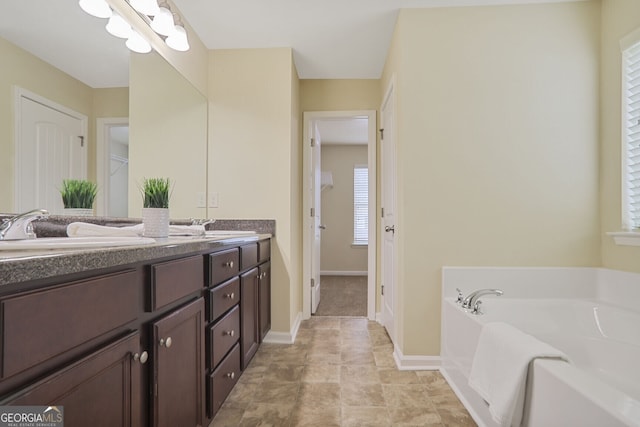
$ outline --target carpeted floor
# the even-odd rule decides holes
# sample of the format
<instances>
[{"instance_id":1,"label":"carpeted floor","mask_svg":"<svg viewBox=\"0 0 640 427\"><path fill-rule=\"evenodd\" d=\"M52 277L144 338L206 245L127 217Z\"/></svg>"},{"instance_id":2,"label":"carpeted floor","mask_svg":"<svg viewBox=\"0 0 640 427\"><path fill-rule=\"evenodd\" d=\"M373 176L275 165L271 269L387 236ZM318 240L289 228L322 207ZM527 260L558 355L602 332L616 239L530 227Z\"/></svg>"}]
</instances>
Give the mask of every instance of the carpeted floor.
<instances>
[{"instance_id":1,"label":"carpeted floor","mask_svg":"<svg viewBox=\"0 0 640 427\"><path fill-rule=\"evenodd\" d=\"M328 276L322 275L320 281L321 285L320 292L320 303L315 314L317 316L367 316L367 276Z\"/></svg>"}]
</instances>

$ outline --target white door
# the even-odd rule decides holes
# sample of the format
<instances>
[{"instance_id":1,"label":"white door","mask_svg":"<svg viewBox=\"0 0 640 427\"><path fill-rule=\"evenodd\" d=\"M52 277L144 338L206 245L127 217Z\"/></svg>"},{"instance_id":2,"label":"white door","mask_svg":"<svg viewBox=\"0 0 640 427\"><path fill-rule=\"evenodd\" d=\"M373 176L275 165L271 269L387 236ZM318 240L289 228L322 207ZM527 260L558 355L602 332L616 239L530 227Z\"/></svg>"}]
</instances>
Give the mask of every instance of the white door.
<instances>
[{"instance_id":1,"label":"white door","mask_svg":"<svg viewBox=\"0 0 640 427\"><path fill-rule=\"evenodd\" d=\"M394 134L393 88L391 88L382 108L381 162L382 166L382 174L381 178L382 186L382 204L383 212L382 225L383 229L382 262L382 322L392 341L395 342L394 321L396 269L396 246L395 242L396 212L396 156Z\"/></svg>"},{"instance_id":2,"label":"white door","mask_svg":"<svg viewBox=\"0 0 640 427\"><path fill-rule=\"evenodd\" d=\"M322 228L321 223L321 139L315 122L311 127L313 132L311 150L311 205L311 221L312 227L310 231L312 240L311 273L311 284L312 288L311 303L311 313L314 314L317 310L320 300L320 287L321 289L320 276L321 242L321 232Z\"/></svg>"},{"instance_id":3,"label":"white door","mask_svg":"<svg viewBox=\"0 0 640 427\"><path fill-rule=\"evenodd\" d=\"M52 106L45 105L46 100L19 93L16 123L16 176L15 211L20 212L38 208L44 208L55 214L62 213L63 205L59 190L64 179L87 179L87 144L85 140L86 117L72 115Z\"/></svg>"}]
</instances>

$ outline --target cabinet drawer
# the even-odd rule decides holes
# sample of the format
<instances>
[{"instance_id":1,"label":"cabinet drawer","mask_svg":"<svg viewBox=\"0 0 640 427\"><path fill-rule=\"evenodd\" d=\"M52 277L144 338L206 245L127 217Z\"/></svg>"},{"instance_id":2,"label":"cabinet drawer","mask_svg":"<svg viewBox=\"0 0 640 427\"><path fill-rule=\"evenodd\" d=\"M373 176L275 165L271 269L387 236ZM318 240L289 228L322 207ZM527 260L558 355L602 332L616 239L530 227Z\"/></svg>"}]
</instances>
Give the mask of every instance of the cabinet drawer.
<instances>
[{"instance_id":1,"label":"cabinet drawer","mask_svg":"<svg viewBox=\"0 0 640 427\"><path fill-rule=\"evenodd\" d=\"M218 367L209 377L209 396L210 416L213 417L222 405L236 383L241 373L240 368L240 349L238 344L234 348Z\"/></svg>"},{"instance_id":2,"label":"cabinet drawer","mask_svg":"<svg viewBox=\"0 0 640 427\"><path fill-rule=\"evenodd\" d=\"M220 283L239 273L239 252L237 248L215 253L209 255L209 270L210 274L209 285L212 286Z\"/></svg>"},{"instance_id":3,"label":"cabinet drawer","mask_svg":"<svg viewBox=\"0 0 640 427\"><path fill-rule=\"evenodd\" d=\"M258 242L258 262L262 262L266 261L271 258L270 257L270 251L271 253L270 244L270 240L266 240Z\"/></svg>"},{"instance_id":4,"label":"cabinet drawer","mask_svg":"<svg viewBox=\"0 0 640 427\"><path fill-rule=\"evenodd\" d=\"M151 282L150 301L148 307L149 311L153 311L201 289L204 288L204 274L203 257L199 256L192 257L169 261L164 263L155 264L151 266Z\"/></svg>"},{"instance_id":5,"label":"cabinet drawer","mask_svg":"<svg viewBox=\"0 0 640 427\"><path fill-rule=\"evenodd\" d=\"M141 275L134 270L128 270L123 272L100 276L48 289L6 299L0 303L3 315L2 322L2 377L6 378L91 340L128 323L136 319L140 303Z\"/></svg>"},{"instance_id":6,"label":"cabinet drawer","mask_svg":"<svg viewBox=\"0 0 640 427\"><path fill-rule=\"evenodd\" d=\"M214 321L228 310L234 305L237 304L240 298L240 285L239 278L236 277L220 285L209 291L209 321Z\"/></svg>"},{"instance_id":7,"label":"cabinet drawer","mask_svg":"<svg viewBox=\"0 0 640 427\"><path fill-rule=\"evenodd\" d=\"M240 333L240 315L238 306L233 309L210 329L210 337L211 367L214 368L218 365L227 353L230 348L238 341Z\"/></svg>"},{"instance_id":8,"label":"cabinet drawer","mask_svg":"<svg viewBox=\"0 0 640 427\"><path fill-rule=\"evenodd\" d=\"M244 270L248 268L257 264L258 260L258 243L253 243L246 245L240 247L241 261L241 270Z\"/></svg>"}]
</instances>

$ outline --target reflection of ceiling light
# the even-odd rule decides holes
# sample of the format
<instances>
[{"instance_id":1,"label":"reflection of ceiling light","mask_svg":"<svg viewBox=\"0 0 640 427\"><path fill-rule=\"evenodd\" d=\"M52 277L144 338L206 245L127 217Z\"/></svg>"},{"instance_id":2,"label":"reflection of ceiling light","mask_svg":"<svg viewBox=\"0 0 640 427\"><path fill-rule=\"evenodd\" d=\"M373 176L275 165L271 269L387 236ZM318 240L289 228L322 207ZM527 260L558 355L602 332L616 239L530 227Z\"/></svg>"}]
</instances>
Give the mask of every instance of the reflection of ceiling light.
<instances>
[{"instance_id":1,"label":"reflection of ceiling light","mask_svg":"<svg viewBox=\"0 0 640 427\"><path fill-rule=\"evenodd\" d=\"M173 33L169 35L165 41L168 46L173 49L179 51L187 51L190 47L187 39L186 30L181 26L175 24Z\"/></svg>"},{"instance_id":2,"label":"reflection of ceiling light","mask_svg":"<svg viewBox=\"0 0 640 427\"><path fill-rule=\"evenodd\" d=\"M131 27L126 20L119 15L114 11L113 14L110 18L105 28L111 34L117 37L122 38L128 39L133 31Z\"/></svg>"},{"instance_id":3,"label":"reflection of ceiling light","mask_svg":"<svg viewBox=\"0 0 640 427\"><path fill-rule=\"evenodd\" d=\"M79 4L82 9L87 13L93 16L100 18L107 18L111 17L112 12L110 7L105 0L79 0Z\"/></svg>"},{"instance_id":4,"label":"reflection of ceiling light","mask_svg":"<svg viewBox=\"0 0 640 427\"><path fill-rule=\"evenodd\" d=\"M165 7L160 7L158 13L154 17L150 25L153 30L157 33L166 36L168 36L174 32L175 23L174 25L173 15L170 10Z\"/></svg>"},{"instance_id":5,"label":"reflection of ceiling light","mask_svg":"<svg viewBox=\"0 0 640 427\"><path fill-rule=\"evenodd\" d=\"M149 53L151 50L151 46L137 31L133 30L125 44L131 51L139 53Z\"/></svg>"},{"instance_id":6,"label":"reflection of ceiling light","mask_svg":"<svg viewBox=\"0 0 640 427\"><path fill-rule=\"evenodd\" d=\"M150 16L154 16L158 13L159 9L157 0L130 0L129 3L134 9L142 14Z\"/></svg>"}]
</instances>

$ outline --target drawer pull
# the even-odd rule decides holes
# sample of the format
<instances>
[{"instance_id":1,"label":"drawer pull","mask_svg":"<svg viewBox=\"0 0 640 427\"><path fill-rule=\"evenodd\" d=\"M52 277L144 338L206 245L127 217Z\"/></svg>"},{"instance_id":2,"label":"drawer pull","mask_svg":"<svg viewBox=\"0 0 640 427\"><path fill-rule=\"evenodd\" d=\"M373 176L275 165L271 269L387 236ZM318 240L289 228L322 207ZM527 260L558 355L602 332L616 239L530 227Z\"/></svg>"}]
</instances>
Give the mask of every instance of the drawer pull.
<instances>
[{"instance_id":1,"label":"drawer pull","mask_svg":"<svg viewBox=\"0 0 640 427\"><path fill-rule=\"evenodd\" d=\"M236 378L235 377L235 372L231 372L224 375L227 376L225 377L232 379Z\"/></svg>"},{"instance_id":2,"label":"drawer pull","mask_svg":"<svg viewBox=\"0 0 640 427\"><path fill-rule=\"evenodd\" d=\"M229 294L228 293L224 294L224 298L227 298L233 300L235 298L235 294L233 292Z\"/></svg>"},{"instance_id":3,"label":"drawer pull","mask_svg":"<svg viewBox=\"0 0 640 427\"><path fill-rule=\"evenodd\" d=\"M135 361L139 361L141 364L145 364L148 359L148 353L145 351L143 351L142 354L135 353L133 357L133 358Z\"/></svg>"},{"instance_id":4,"label":"drawer pull","mask_svg":"<svg viewBox=\"0 0 640 427\"><path fill-rule=\"evenodd\" d=\"M172 341L171 337L167 337L166 339L160 339L160 344L161 348L163 346L167 348L171 347L172 343Z\"/></svg>"},{"instance_id":5,"label":"drawer pull","mask_svg":"<svg viewBox=\"0 0 640 427\"><path fill-rule=\"evenodd\" d=\"M229 261L223 264L224 267L233 268L234 264L234 262L233 261Z\"/></svg>"},{"instance_id":6,"label":"drawer pull","mask_svg":"<svg viewBox=\"0 0 640 427\"><path fill-rule=\"evenodd\" d=\"M234 337L235 333L234 329L229 331L223 331L223 336L228 336L226 335L233 337Z\"/></svg>"}]
</instances>

